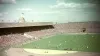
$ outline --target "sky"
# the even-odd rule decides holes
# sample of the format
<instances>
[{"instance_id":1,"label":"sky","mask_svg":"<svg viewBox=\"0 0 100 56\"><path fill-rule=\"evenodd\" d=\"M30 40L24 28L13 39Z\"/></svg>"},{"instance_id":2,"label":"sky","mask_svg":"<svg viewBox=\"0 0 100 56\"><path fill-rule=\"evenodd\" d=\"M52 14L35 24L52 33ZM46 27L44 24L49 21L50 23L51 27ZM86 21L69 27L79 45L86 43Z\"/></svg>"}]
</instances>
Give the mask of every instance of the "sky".
<instances>
[{"instance_id":1,"label":"sky","mask_svg":"<svg viewBox=\"0 0 100 56\"><path fill-rule=\"evenodd\" d=\"M91 21L100 21L99 18L100 20L100 7L99 9L100 4L99 0L0 0L0 21L9 22L15 22L15 21L17 22L21 16L21 13L24 13L24 17L27 22L32 22L32 20L35 22L56 22L60 23L75 22Z\"/></svg>"}]
</instances>

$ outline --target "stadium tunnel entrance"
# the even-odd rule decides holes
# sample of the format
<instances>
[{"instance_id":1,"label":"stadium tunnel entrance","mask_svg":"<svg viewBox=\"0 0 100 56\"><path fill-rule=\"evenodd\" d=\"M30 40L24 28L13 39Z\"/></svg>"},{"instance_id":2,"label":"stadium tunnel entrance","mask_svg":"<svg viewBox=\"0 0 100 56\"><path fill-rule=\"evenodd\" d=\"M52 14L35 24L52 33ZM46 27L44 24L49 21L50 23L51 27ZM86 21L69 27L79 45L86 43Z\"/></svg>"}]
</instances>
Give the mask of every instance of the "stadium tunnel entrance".
<instances>
[{"instance_id":1,"label":"stadium tunnel entrance","mask_svg":"<svg viewBox=\"0 0 100 56\"><path fill-rule=\"evenodd\" d=\"M17 27L5 28L0 28L0 36L3 35L16 34L24 34L25 32L36 31L48 29L54 29L53 25L46 25L44 26L34 26L22 27Z\"/></svg>"}]
</instances>

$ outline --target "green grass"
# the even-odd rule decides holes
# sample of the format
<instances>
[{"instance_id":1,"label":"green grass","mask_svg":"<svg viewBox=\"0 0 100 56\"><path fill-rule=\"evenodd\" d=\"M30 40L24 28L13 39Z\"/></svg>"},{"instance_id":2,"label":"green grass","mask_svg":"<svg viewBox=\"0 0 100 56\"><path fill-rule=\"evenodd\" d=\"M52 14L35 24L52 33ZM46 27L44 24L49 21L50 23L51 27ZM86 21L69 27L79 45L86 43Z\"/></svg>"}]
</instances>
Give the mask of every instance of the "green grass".
<instances>
[{"instance_id":1,"label":"green grass","mask_svg":"<svg viewBox=\"0 0 100 56\"><path fill-rule=\"evenodd\" d=\"M33 43L26 44L21 46L21 48L25 48L40 49L46 49L61 50L66 50L79 51L94 52L100 52L100 35L98 34L80 34L82 35L76 34L77 35L73 34L74 35L70 34L58 34L60 35L56 35L48 38L46 38L36 41L31 42Z\"/></svg>"}]
</instances>

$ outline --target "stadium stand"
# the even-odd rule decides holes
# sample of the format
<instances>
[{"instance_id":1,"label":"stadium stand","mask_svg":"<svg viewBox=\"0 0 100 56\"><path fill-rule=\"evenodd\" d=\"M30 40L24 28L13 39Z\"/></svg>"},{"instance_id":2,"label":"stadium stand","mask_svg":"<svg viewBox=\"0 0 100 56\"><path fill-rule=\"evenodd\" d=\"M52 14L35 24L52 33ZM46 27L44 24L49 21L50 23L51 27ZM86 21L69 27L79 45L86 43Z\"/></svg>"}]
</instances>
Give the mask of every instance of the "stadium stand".
<instances>
[{"instance_id":1,"label":"stadium stand","mask_svg":"<svg viewBox=\"0 0 100 56\"><path fill-rule=\"evenodd\" d=\"M32 40L38 40L43 38L41 37L47 36L51 36L55 34L62 33L83 33L82 30L84 28L86 28L86 32L84 33L100 33L100 23L65 23L63 24L56 24L52 26L42 26L38 27L40 26L34 27L30 27L24 28L26 27L20 28L21 27L17 28L10 28L6 29L8 28L2 29L0 29L0 33L1 31L0 36L1 34L0 39L0 46L6 47L4 46L10 46L24 43L25 42Z\"/></svg>"}]
</instances>

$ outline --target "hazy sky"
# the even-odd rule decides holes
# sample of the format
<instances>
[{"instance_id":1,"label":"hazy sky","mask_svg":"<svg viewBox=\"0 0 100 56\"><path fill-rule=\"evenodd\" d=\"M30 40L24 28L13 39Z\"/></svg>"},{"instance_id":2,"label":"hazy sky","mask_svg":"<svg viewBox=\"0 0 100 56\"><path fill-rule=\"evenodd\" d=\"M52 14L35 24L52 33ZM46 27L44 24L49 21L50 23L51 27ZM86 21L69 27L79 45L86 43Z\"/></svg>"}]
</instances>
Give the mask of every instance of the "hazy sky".
<instances>
[{"instance_id":1,"label":"hazy sky","mask_svg":"<svg viewBox=\"0 0 100 56\"><path fill-rule=\"evenodd\" d=\"M99 0L0 0L0 20L9 21L9 20L12 21L16 21L14 20L18 21L19 17L20 19L21 13L24 13L25 20L28 22L32 22L30 21L34 20L34 22L61 22L59 23L65 22L69 22L84 21L98 21L100 17L99 4L100 4Z\"/></svg>"}]
</instances>

